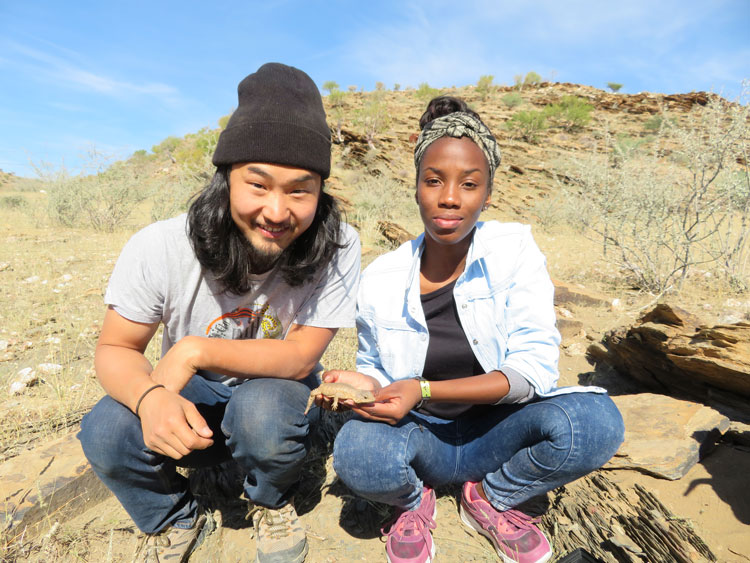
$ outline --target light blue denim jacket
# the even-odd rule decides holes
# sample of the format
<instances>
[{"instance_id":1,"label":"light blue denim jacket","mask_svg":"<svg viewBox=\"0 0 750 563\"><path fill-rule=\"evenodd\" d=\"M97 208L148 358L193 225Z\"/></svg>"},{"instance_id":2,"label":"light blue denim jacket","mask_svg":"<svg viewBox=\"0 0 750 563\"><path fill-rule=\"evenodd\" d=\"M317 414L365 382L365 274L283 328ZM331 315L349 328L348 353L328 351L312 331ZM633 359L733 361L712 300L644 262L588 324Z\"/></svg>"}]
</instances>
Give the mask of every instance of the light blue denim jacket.
<instances>
[{"instance_id":1,"label":"light blue denim jacket","mask_svg":"<svg viewBox=\"0 0 750 563\"><path fill-rule=\"evenodd\" d=\"M464 271L457 280L453 292L460 320L474 354L485 372L498 370L524 377L541 397L577 391L606 392L599 387L574 387L556 388L560 337L556 328L553 302L554 288L547 272L545 258L534 242L529 225L492 222L478 223L469 249ZM424 237L424 233L415 240L406 243L394 251L377 258L362 274L358 293L357 316L358 339L357 370L375 378L383 385L402 379L421 376L425 361L429 337L420 298L419 270Z\"/></svg>"}]
</instances>

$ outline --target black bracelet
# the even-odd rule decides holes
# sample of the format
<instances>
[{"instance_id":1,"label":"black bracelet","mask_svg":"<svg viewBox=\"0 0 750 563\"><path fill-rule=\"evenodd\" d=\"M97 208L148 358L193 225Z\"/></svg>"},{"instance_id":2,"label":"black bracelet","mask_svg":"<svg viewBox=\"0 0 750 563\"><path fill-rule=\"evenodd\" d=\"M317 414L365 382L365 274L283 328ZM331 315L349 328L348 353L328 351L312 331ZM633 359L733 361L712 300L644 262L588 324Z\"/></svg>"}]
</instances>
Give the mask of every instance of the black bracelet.
<instances>
[{"instance_id":1,"label":"black bracelet","mask_svg":"<svg viewBox=\"0 0 750 563\"><path fill-rule=\"evenodd\" d=\"M165 388L165 386L161 384L156 384L144 391L143 393L137 402L134 411L135 416L140 416L138 414L141 403L146 396L148 394L155 389L160 388Z\"/></svg>"}]
</instances>

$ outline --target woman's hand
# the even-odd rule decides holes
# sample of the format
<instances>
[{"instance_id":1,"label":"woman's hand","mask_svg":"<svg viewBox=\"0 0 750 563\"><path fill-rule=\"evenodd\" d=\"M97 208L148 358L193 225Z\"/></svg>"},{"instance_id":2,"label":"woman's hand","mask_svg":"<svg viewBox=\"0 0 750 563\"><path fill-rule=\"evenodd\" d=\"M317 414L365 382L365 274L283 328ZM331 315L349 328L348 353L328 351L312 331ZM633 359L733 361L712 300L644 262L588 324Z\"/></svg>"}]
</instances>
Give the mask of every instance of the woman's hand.
<instances>
[{"instance_id":1,"label":"woman's hand","mask_svg":"<svg viewBox=\"0 0 750 563\"><path fill-rule=\"evenodd\" d=\"M365 418L372 420L384 422L394 425L402 419L421 399L421 390L418 379L407 379L395 382L375 392L375 402L370 406L353 406L352 410Z\"/></svg>"},{"instance_id":2,"label":"woman's hand","mask_svg":"<svg viewBox=\"0 0 750 563\"><path fill-rule=\"evenodd\" d=\"M323 374L322 379L324 383L345 383L357 389L375 392L381 388L380 383L372 377L355 371L333 370L329 370ZM315 404L327 410L332 410L332 400L322 395L315 398ZM350 400L339 400L337 411L341 411L348 410L356 404Z\"/></svg>"}]
</instances>

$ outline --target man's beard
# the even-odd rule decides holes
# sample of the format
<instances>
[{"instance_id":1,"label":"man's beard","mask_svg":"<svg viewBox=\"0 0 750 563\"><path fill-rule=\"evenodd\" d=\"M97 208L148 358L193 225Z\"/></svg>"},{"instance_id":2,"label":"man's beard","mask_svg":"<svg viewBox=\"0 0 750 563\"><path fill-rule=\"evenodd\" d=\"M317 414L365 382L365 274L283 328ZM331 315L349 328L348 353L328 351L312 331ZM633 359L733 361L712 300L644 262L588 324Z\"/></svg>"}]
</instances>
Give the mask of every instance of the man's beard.
<instances>
[{"instance_id":1,"label":"man's beard","mask_svg":"<svg viewBox=\"0 0 750 563\"><path fill-rule=\"evenodd\" d=\"M260 249L255 246L237 229L235 233L241 241L246 254L249 272L254 275L266 273L274 267L286 250L276 247L272 247L269 249Z\"/></svg>"}]
</instances>

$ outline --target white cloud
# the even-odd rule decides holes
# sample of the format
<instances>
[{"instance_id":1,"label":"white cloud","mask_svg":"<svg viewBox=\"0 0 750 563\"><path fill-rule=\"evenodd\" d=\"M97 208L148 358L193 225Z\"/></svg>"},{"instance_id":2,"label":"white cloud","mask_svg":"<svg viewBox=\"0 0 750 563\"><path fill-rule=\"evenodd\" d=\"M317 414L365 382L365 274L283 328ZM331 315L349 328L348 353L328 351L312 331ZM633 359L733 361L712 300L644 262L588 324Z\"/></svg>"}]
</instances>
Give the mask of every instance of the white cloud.
<instances>
[{"instance_id":1,"label":"white cloud","mask_svg":"<svg viewBox=\"0 0 750 563\"><path fill-rule=\"evenodd\" d=\"M13 66L32 78L90 92L118 98L126 98L136 96L143 96L156 98L167 104L174 104L180 100L180 95L177 89L166 84L154 82L145 82L141 83L116 79L106 75L89 71L72 61L73 55L69 50L59 50L67 56L61 56L23 45L13 41L5 41L8 51L18 55L12 59L6 57L4 64Z\"/></svg>"}]
</instances>

